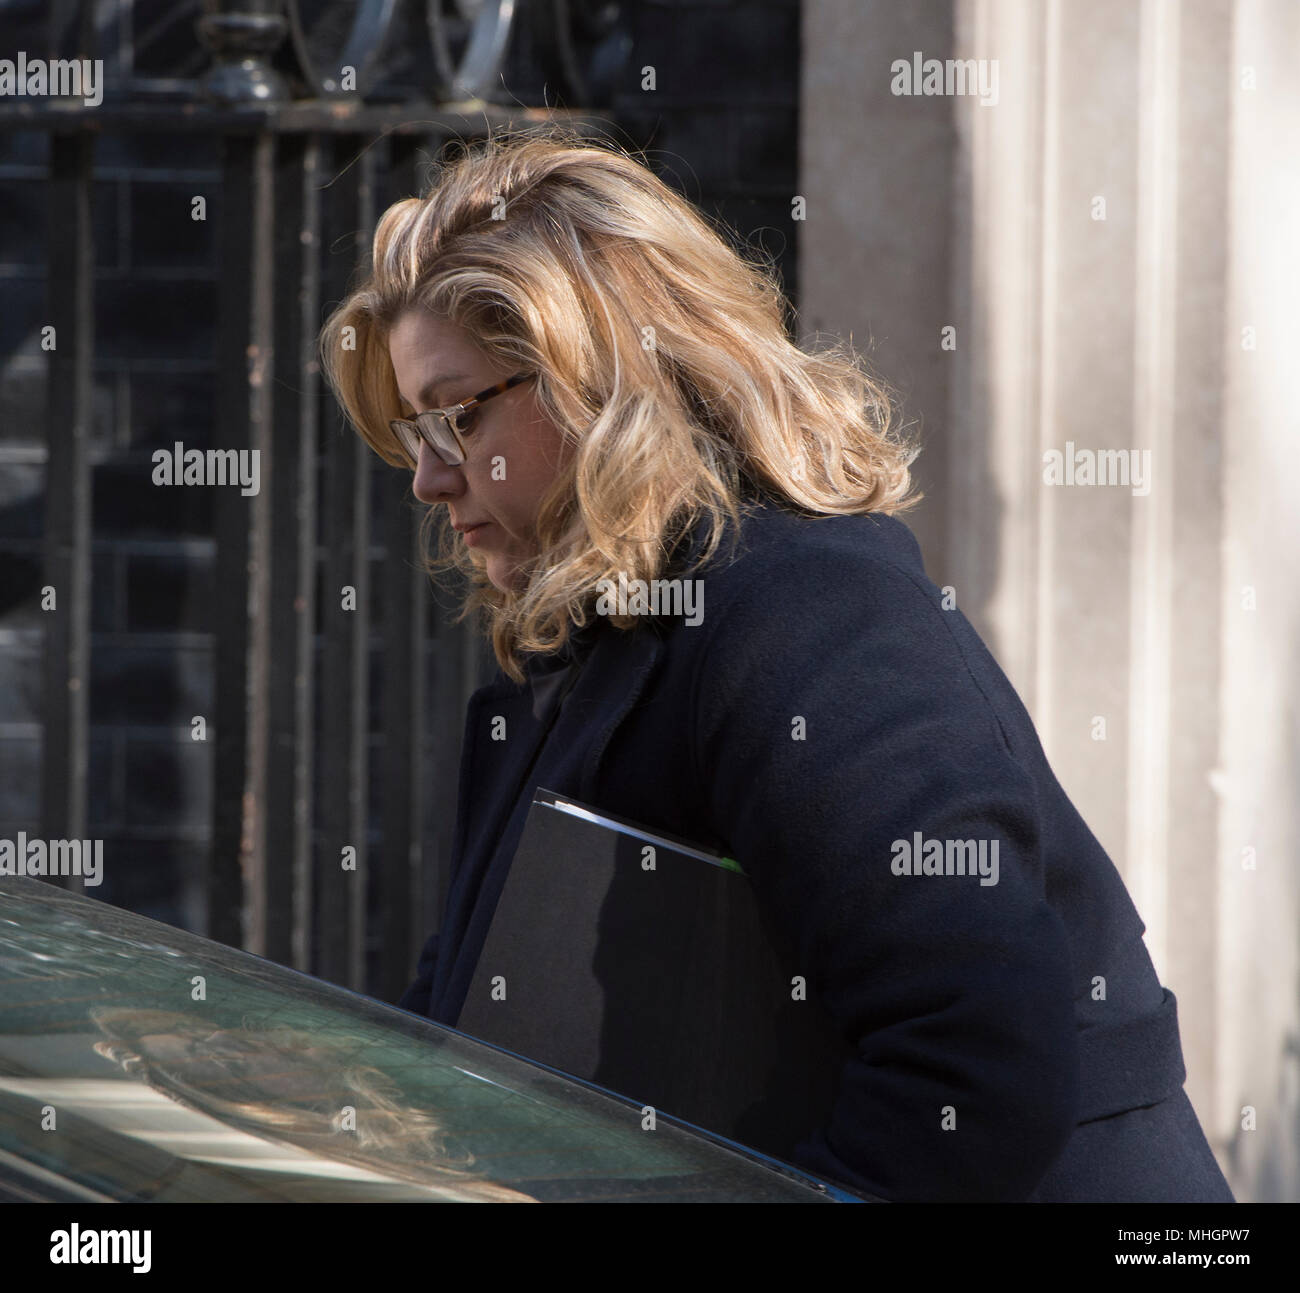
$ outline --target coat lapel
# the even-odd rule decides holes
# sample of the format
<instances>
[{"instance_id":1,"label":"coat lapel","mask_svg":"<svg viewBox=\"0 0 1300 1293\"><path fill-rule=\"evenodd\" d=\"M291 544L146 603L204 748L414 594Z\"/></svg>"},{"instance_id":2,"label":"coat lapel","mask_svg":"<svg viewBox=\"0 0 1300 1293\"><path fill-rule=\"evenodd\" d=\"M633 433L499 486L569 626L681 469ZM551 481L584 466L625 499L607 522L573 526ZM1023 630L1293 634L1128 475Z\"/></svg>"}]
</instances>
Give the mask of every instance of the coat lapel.
<instances>
[{"instance_id":1,"label":"coat lapel","mask_svg":"<svg viewBox=\"0 0 1300 1293\"><path fill-rule=\"evenodd\" d=\"M430 1001L430 1017L452 1024L460 1004L450 1005L446 999L474 916L477 898L508 814L510 788L516 786L541 738L541 726L531 714L530 687L501 678L473 693L468 704L458 787L458 811L451 859L452 875L441 927L439 954L434 971ZM498 716L504 720L505 740L492 740L493 726Z\"/></svg>"},{"instance_id":2,"label":"coat lapel","mask_svg":"<svg viewBox=\"0 0 1300 1293\"><path fill-rule=\"evenodd\" d=\"M621 632L606 625L578 682L561 721L564 737L589 742L582 763L577 795L586 802L595 802L601 762L612 736L640 698L663 650L662 639L647 623L632 631Z\"/></svg>"},{"instance_id":3,"label":"coat lapel","mask_svg":"<svg viewBox=\"0 0 1300 1293\"><path fill-rule=\"evenodd\" d=\"M500 893L511 863L519 829L509 830L520 796L538 784L594 803L601 761L614 732L638 700L662 649L658 636L647 624L623 633L603 623L549 739L544 739L548 710L534 715L531 683L516 685L503 677L474 693L469 700L459 783L452 880L442 927L442 944L432 983L430 1017L454 1025L492 914L479 904ZM506 740L492 740L493 722L504 718Z\"/></svg>"},{"instance_id":4,"label":"coat lapel","mask_svg":"<svg viewBox=\"0 0 1300 1293\"><path fill-rule=\"evenodd\" d=\"M453 853L460 873L470 855L492 846L515 804L521 780L543 741L546 714L533 714L531 684L516 685L504 677L474 692L468 704L458 792L457 825ZM576 795L589 801L594 796L602 758L613 734L640 697L662 651L662 640L648 624L626 633L605 625L600 630L552 736L554 751L585 747ZM534 767L532 780L546 785L546 771L557 763L555 752L544 752ZM506 740L492 740L493 725L498 717L504 720Z\"/></svg>"}]
</instances>

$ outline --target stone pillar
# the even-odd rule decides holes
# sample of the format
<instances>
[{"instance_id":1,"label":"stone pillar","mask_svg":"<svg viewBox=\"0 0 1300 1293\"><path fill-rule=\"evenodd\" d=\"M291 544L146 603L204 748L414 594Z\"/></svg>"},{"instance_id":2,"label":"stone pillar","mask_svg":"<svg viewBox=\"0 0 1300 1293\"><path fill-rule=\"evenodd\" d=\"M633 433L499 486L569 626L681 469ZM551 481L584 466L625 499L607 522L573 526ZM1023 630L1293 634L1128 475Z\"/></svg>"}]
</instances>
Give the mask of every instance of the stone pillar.
<instances>
[{"instance_id":1,"label":"stone pillar","mask_svg":"<svg viewBox=\"0 0 1300 1293\"><path fill-rule=\"evenodd\" d=\"M1231 7L1216 65L1232 104L1227 123L1230 167L1224 189L1201 198L1224 212L1228 225L1228 291L1219 329L1225 383L1212 410L1218 425L1210 463L1222 488L1221 578L1217 587L1205 590L1204 617L1218 611L1220 652L1217 686L1200 699L1203 706L1218 700L1218 759L1209 779L1219 829L1206 845L1217 844L1218 913L1215 1126L1230 1138L1228 1155L1244 1198L1300 1200L1300 702L1300 510L1295 483L1300 476L1300 332L1295 305L1300 292L1300 104L1294 60L1300 48L1300 8L1287 0L1243 0ZM1255 1131L1243 1129L1243 1106L1255 1109ZM1187 313L1203 307L1190 299Z\"/></svg>"},{"instance_id":2,"label":"stone pillar","mask_svg":"<svg viewBox=\"0 0 1300 1293\"><path fill-rule=\"evenodd\" d=\"M1028 705L1058 778L1123 875L1147 927L1146 941L1163 982L1178 995L1190 1097L1240 1199L1300 1198L1300 1047L1297 1022L1300 789L1296 567L1300 514L1291 485L1300 466L1300 371L1293 300L1300 285L1295 139L1300 138L1300 100L1285 55L1300 47L1300 12L1290 1L954 0L952 5L903 6L805 0L801 188L810 212L799 242L800 315L812 329L890 339L925 429L920 478L929 498L911 518L936 583L949 585ZM893 96L889 64L918 50L926 57L997 61L997 98ZM1257 1131L1241 1130L1243 1106L1254 1108Z\"/></svg>"},{"instance_id":3,"label":"stone pillar","mask_svg":"<svg viewBox=\"0 0 1300 1293\"><path fill-rule=\"evenodd\" d=\"M945 483L948 443L944 431L951 355L939 350L939 330L949 318L952 162L956 140L950 102L936 97L898 97L891 93L890 61L919 49L945 59L951 53L952 15L947 4L861 3L857 0L804 0L798 193L806 199L806 218L795 223L799 263L799 340L806 345L821 331L851 340L875 372L899 392L904 420L920 419L917 433L927 447L914 467L922 490L929 495ZM923 505L908 517L931 564L945 548L946 509Z\"/></svg>"}]
</instances>

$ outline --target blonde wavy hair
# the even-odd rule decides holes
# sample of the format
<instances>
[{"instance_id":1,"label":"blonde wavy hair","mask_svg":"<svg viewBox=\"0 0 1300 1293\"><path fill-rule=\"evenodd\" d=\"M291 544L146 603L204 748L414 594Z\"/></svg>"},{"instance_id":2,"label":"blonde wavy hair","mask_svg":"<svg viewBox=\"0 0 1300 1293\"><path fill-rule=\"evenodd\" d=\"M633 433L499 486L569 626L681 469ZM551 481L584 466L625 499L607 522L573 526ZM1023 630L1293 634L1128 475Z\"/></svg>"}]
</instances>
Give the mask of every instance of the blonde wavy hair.
<instances>
[{"instance_id":1,"label":"blonde wavy hair","mask_svg":"<svg viewBox=\"0 0 1300 1293\"><path fill-rule=\"evenodd\" d=\"M729 518L736 527L746 483L795 511L818 516L901 511L917 503L908 469L919 451L899 430L889 390L842 340L809 354L787 339L781 290L768 262L742 254L694 206L621 147L553 124L474 141L443 162L426 196L398 201L382 214L374 236L371 272L329 316L319 340L322 370L355 429L387 463L411 469L388 424L403 412L387 345L390 329L407 309L420 306L464 329L504 367L536 373L537 404L573 449L538 509L536 553L512 591L499 590L488 580L482 559L444 524L436 554L425 544L430 575L454 568L466 576L468 590L458 621L479 610L498 663L508 678L523 681L520 653L552 653L593 616L599 580L662 578L680 540L700 522L707 527L697 566L714 556ZM426 527L447 513L431 506ZM628 630L639 616L612 619Z\"/></svg>"}]
</instances>

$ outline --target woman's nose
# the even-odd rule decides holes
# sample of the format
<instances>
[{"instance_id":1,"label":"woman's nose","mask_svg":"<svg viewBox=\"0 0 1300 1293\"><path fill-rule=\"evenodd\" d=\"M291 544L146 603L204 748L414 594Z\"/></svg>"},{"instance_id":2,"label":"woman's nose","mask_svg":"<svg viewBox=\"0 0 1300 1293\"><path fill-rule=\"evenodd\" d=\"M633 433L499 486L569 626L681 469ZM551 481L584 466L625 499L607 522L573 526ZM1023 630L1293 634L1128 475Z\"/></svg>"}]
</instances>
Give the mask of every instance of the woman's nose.
<instances>
[{"instance_id":1,"label":"woman's nose","mask_svg":"<svg viewBox=\"0 0 1300 1293\"><path fill-rule=\"evenodd\" d=\"M459 468L447 465L427 444L422 442L419 449L419 457L412 485L412 493L421 502L430 504L455 496L463 485L463 477Z\"/></svg>"}]
</instances>

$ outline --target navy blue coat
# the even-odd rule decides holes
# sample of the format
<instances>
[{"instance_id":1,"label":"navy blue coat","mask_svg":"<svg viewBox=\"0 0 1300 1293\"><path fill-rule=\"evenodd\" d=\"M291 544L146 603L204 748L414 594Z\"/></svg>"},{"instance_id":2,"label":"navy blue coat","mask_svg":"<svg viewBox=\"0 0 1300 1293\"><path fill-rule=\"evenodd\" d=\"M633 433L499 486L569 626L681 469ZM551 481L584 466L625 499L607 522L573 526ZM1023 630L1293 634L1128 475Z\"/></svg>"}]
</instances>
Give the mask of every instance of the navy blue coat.
<instances>
[{"instance_id":1,"label":"navy blue coat","mask_svg":"<svg viewBox=\"0 0 1300 1293\"><path fill-rule=\"evenodd\" d=\"M925 574L917 542L903 522L883 515L807 518L756 498L747 506L738 552L722 551L702 572L703 623L649 617L629 632L596 618L572 646L583 668L543 742L553 690L537 684L566 661L534 656L522 687L500 675L468 703L451 883L443 927L428 941L402 1007L455 1026L536 785L543 785L647 826L713 846L741 862L772 917L786 929L810 985L855 1043L828 1126L812 1127L787 1157L806 1169L891 1200L1231 1200L1186 1096L1175 999L1158 981L1142 939L1144 928L1116 869L1052 774L1024 705L974 630ZM986 860L997 843L997 875L902 873L902 842L984 841ZM495 717L505 716L508 740L490 739Z\"/></svg>"}]
</instances>

